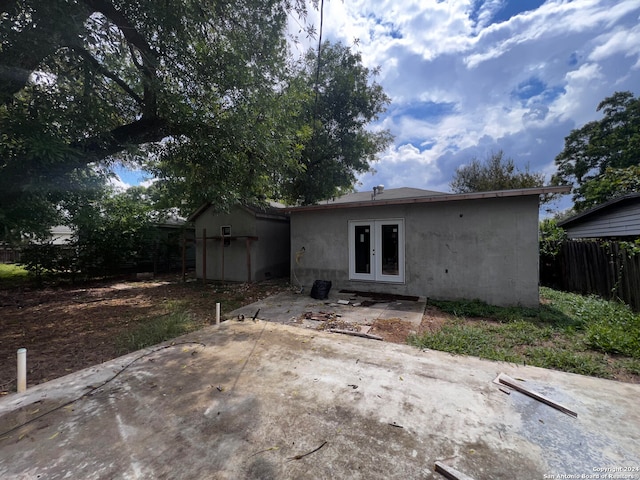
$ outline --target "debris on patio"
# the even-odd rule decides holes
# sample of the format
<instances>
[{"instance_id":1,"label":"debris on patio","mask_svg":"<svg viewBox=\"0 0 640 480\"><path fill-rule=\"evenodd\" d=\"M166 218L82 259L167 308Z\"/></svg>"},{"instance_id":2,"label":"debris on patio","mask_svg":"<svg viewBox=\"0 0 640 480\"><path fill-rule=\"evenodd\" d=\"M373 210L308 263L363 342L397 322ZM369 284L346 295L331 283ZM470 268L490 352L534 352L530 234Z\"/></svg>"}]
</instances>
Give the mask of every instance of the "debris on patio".
<instances>
[{"instance_id":1,"label":"debris on patio","mask_svg":"<svg viewBox=\"0 0 640 480\"><path fill-rule=\"evenodd\" d=\"M473 480L472 478L461 472L439 461L435 461L435 471L441 474L450 480Z\"/></svg>"},{"instance_id":2,"label":"debris on patio","mask_svg":"<svg viewBox=\"0 0 640 480\"><path fill-rule=\"evenodd\" d=\"M359 323L352 321L348 321L343 318L342 314L331 311L320 311L316 312L308 311L303 314L301 318L297 319L295 323L303 323L308 328L314 328L320 331L327 331L333 333L339 333L357 336L379 340L383 340L381 337L367 333L373 328L371 322L363 323ZM348 302L342 304L340 305L348 305Z\"/></svg>"},{"instance_id":3,"label":"debris on patio","mask_svg":"<svg viewBox=\"0 0 640 480\"><path fill-rule=\"evenodd\" d=\"M493 382L499 385L505 385L519 392L554 408L572 417L577 418L578 414L574 411L555 401L541 394L518 383L513 379L501 372Z\"/></svg>"},{"instance_id":4,"label":"debris on patio","mask_svg":"<svg viewBox=\"0 0 640 480\"><path fill-rule=\"evenodd\" d=\"M359 331L355 331L339 329L329 329L328 331L332 333L336 333L348 335L361 337L371 339L383 341L383 338L379 336L361 332Z\"/></svg>"}]
</instances>

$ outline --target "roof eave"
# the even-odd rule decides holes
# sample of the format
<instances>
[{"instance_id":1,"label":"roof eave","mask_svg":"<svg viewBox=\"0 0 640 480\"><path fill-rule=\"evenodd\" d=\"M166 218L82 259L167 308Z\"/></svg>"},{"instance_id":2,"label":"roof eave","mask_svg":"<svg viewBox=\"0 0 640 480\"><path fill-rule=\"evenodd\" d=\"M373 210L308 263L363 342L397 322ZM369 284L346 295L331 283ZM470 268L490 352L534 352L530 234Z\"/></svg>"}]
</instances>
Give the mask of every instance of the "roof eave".
<instances>
[{"instance_id":1,"label":"roof eave","mask_svg":"<svg viewBox=\"0 0 640 480\"><path fill-rule=\"evenodd\" d=\"M374 206L399 205L442 202L496 198L528 196L537 196L545 194L561 194L570 193L571 186L548 186L532 188L478 192L429 196L386 200L374 200L355 202L301 206L299 207L291 207L283 209L288 213L293 213L305 211L368 207Z\"/></svg>"},{"instance_id":2,"label":"roof eave","mask_svg":"<svg viewBox=\"0 0 640 480\"><path fill-rule=\"evenodd\" d=\"M187 222L193 222L205 211L213 204L210 202L204 202L200 207L187 217Z\"/></svg>"},{"instance_id":3,"label":"roof eave","mask_svg":"<svg viewBox=\"0 0 640 480\"><path fill-rule=\"evenodd\" d=\"M637 192L624 195L610 200L578 214L557 223L558 226L564 228L571 224L580 223L589 217L611 207L616 204L624 202L628 200L640 197L640 192Z\"/></svg>"}]
</instances>

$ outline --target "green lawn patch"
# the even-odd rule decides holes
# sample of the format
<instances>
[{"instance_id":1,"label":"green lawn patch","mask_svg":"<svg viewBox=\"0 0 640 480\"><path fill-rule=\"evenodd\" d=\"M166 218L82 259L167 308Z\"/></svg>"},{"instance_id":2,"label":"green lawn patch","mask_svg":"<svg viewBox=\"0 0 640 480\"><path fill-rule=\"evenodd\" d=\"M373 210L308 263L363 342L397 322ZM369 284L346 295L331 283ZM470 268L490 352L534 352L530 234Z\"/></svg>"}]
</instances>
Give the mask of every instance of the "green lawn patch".
<instances>
[{"instance_id":1,"label":"green lawn patch","mask_svg":"<svg viewBox=\"0 0 640 480\"><path fill-rule=\"evenodd\" d=\"M21 266L16 264L0 264L0 288L11 288L24 285L29 281L27 270Z\"/></svg>"},{"instance_id":2,"label":"green lawn patch","mask_svg":"<svg viewBox=\"0 0 640 480\"><path fill-rule=\"evenodd\" d=\"M541 305L539 309L491 306L479 301L429 301L443 311L454 315L455 319L437 331L409 337L408 342L414 346L491 359L531 365L604 378L614 378L621 373L625 376L640 375L640 315L631 311L628 306L618 302L607 301L595 296L585 296L541 288Z\"/></svg>"}]
</instances>

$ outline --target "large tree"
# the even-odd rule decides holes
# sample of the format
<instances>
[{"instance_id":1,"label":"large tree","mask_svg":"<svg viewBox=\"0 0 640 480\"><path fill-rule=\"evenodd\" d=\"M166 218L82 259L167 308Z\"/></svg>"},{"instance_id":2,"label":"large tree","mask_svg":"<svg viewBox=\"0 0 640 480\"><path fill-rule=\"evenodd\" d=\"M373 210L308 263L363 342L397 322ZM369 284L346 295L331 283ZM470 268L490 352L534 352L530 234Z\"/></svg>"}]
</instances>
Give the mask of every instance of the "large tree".
<instances>
[{"instance_id":1,"label":"large tree","mask_svg":"<svg viewBox=\"0 0 640 480\"><path fill-rule=\"evenodd\" d=\"M353 189L357 174L370 171L370 164L378 153L386 148L392 138L387 130L372 131L366 126L378 118L390 101L380 85L373 81L376 71L364 66L360 55L342 44L323 42L319 53L311 49L306 56L303 65L291 87L290 94L302 99L302 108L298 122L300 135L304 138L299 164L302 174L290 174L286 180L283 195L292 203L307 204L339 195Z\"/></svg>"},{"instance_id":2,"label":"large tree","mask_svg":"<svg viewBox=\"0 0 640 480\"><path fill-rule=\"evenodd\" d=\"M301 0L178 0L170 2L151 0L15 0L2 3L0 16L0 238L30 232L41 233L65 211L67 196L78 188L90 187L100 166L109 166L116 158L136 162L173 155L195 183L222 182L223 189L202 189L201 198L227 189L234 198L255 186L251 179L280 164L294 161L287 146L296 141L274 127L264 136L259 114L268 110L281 92L279 87L286 72L286 43L284 37L288 12L293 8L303 9ZM189 164L203 162L203 157L216 164L220 176L205 178Z\"/></svg>"},{"instance_id":3,"label":"large tree","mask_svg":"<svg viewBox=\"0 0 640 480\"><path fill-rule=\"evenodd\" d=\"M581 211L620 195L638 190L640 179L638 167L640 163L640 97L635 99L631 92L617 92L606 98L598 105L597 110L603 112L603 119L586 123L583 127L574 130L566 137L564 150L556 157L555 162L558 169L552 180L555 184L573 185L574 210Z\"/></svg>"},{"instance_id":4,"label":"large tree","mask_svg":"<svg viewBox=\"0 0 640 480\"><path fill-rule=\"evenodd\" d=\"M538 187L544 185L544 174L536 172L530 172L527 165L523 172L516 167L513 159L505 157L504 152L501 150L489 155L483 160L473 157L470 163L457 168L450 186L453 192L460 193Z\"/></svg>"},{"instance_id":5,"label":"large tree","mask_svg":"<svg viewBox=\"0 0 640 480\"><path fill-rule=\"evenodd\" d=\"M133 264L142 259L151 258L153 242L159 231L153 225L162 221L162 214L156 210L144 187L131 187L122 193L106 189L100 199L81 205L73 217L74 234L73 243L78 269L86 274L99 274L104 275L119 271L125 263Z\"/></svg>"}]
</instances>

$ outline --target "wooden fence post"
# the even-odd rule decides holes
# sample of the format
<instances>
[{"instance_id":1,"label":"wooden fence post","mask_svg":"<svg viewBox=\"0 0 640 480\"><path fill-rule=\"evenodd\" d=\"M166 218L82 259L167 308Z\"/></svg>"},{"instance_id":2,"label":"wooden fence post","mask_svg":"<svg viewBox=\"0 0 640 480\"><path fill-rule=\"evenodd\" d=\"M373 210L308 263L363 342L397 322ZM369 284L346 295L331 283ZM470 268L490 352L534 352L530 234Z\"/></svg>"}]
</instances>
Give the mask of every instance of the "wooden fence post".
<instances>
[{"instance_id":1,"label":"wooden fence post","mask_svg":"<svg viewBox=\"0 0 640 480\"><path fill-rule=\"evenodd\" d=\"M182 254L181 256L182 260L182 283L186 282L186 234L187 233L183 232L182 239Z\"/></svg>"},{"instance_id":2,"label":"wooden fence post","mask_svg":"<svg viewBox=\"0 0 640 480\"><path fill-rule=\"evenodd\" d=\"M251 238L247 237L246 240L246 244L247 266L247 282L250 283L252 282L251 265Z\"/></svg>"},{"instance_id":3,"label":"wooden fence post","mask_svg":"<svg viewBox=\"0 0 640 480\"><path fill-rule=\"evenodd\" d=\"M206 285L206 253L207 245L206 228L203 228L202 235L202 257L203 269L202 274L203 280L203 284Z\"/></svg>"}]
</instances>

